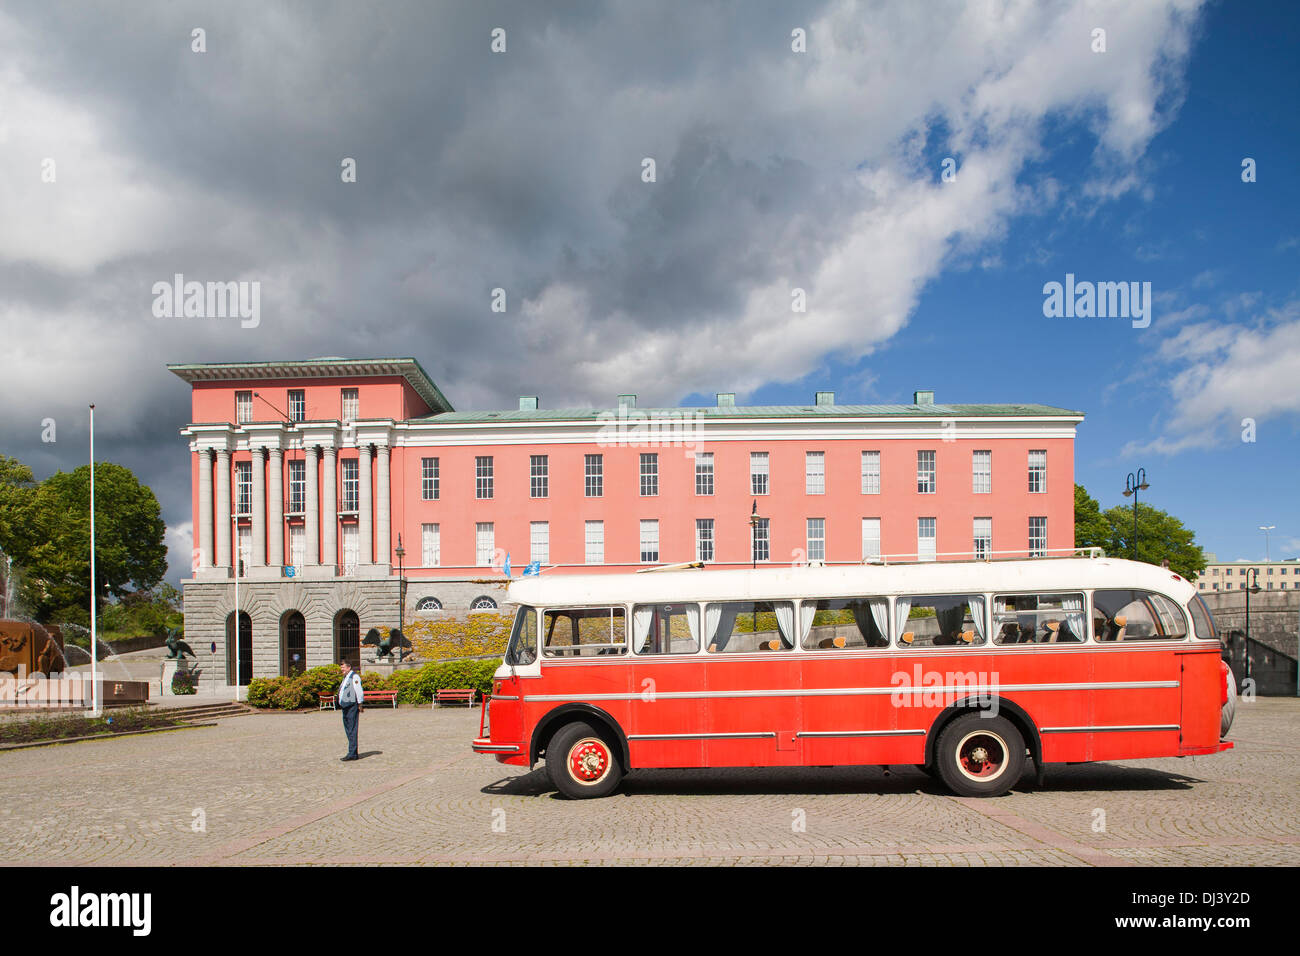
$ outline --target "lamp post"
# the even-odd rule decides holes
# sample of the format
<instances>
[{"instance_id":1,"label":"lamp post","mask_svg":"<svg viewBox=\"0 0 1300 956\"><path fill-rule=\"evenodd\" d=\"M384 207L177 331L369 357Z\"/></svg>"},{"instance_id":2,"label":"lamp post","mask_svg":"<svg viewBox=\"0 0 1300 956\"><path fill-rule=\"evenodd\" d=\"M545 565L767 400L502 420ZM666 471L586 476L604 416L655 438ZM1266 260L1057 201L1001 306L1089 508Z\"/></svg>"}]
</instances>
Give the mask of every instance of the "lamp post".
<instances>
[{"instance_id":1,"label":"lamp post","mask_svg":"<svg viewBox=\"0 0 1300 956\"><path fill-rule=\"evenodd\" d=\"M92 699L91 716L98 717L102 715L102 706L97 669L97 606L95 544L95 469L94 446L94 412L95 406L92 402L89 406L90 422L89 457L90 461L90 480L89 493L90 515L90 593L91 643L91 689Z\"/></svg>"},{"instance_id":2,"label":"lamp post","mask_svg":"<svg viewBox=\"0 0 1300 956\"><path fill-rule=\"evenodd\" d=\"M1125 497L1133 496L1134 522L1134 530L1132 546L1132 560L1138 560L1138 492L1150 488L1145 479L1145 472L1144 468L1139 468L1136 473L1128 473L1126 487L1123 493Z\"/></svg>"},{"instance_id":3,"label":"lamp post","mask_svg":"<svg viewBox=\"0 0 1300 956\"><path fill-rule=\"evenodd\" d=\"M751 510L750 520L751 530L751 569L756 568L756 533L761 519L757 512L757 503L755 498Z\"/></svg>"},{"instance_id":4,"label":"lamp post","mask_svg":"<svg viewBox=\"0 0 1300 956\"><path fill-rule=\"evenodd\" d=\"M404 635L404 603L405 593L404 570L404 558L405 552L402 542L401 534L399 531L397 546L394 551L399 563L399 631ZM403 654L399 646L399 662Z\"/></svg>"},{"instance_id":5,"label":"lamp post","mask_svg":"<svg viewBox=\"0 0 1300 956\"><path fill-rule=\"evenodd\" d=\"M1245 641L1243 646L1244 664L1244 677L1248 679L1251 675L1249 645L1249 633L1250 597L1252 593L1258 593L1261 589L1258 584L1259 568L1251 568L1246 571L1247 579L1246 583L1245 614Z\"/></svg>"},{"instance_id":6,"label":"lamp post","mask_svg":"<svg viewBox=\"0 0 1300 956\"><path fill-rule=\"evenodd\" d=\"M1266 539L1266 564L1271 562L1269 543L1269 534L1276 526L1270 525L1268 526L1259 526L1259 530L1264 532Z\"/></svg>"}]
</instances>

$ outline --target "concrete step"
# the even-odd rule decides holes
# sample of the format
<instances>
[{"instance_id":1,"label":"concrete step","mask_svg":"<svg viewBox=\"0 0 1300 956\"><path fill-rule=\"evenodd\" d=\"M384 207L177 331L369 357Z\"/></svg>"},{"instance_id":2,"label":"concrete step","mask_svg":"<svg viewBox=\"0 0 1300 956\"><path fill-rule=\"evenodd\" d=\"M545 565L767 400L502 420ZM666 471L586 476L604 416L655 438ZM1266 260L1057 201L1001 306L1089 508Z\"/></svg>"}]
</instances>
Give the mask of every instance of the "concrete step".
<instances>
[{"instance_id":1,"label":"concrete step","mask_svg":"<svg viewBox=\"0 0 1300 956\"><path fill-rule=\"evenodd\" d=\"M227 701L228 702L201 704L186 706L165 708L165 712L181 720L188 721L205 721L247 715L255 712L252 708L242 703ZM158 709L164 712L164 707Z\"/></svg>"}]
</instances>

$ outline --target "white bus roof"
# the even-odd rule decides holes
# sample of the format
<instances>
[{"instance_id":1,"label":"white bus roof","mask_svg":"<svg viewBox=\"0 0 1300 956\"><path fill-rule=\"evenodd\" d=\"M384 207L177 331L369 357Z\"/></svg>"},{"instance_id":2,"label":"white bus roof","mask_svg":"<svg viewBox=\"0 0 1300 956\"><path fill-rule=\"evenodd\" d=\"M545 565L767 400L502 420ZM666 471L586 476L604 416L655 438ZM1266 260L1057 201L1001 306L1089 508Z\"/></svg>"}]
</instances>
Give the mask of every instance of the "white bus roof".
<instances>
[{"instance_id":1,"label":"white bus roof","mask_svg":"<svg viewBox=\"0 0 1300 956\"><path fill-rule=\"evenodd\" d=\"M706 569L665 570L646 573L564 574L533 576L512 582L508 599L515 604L548 607L811 598L909 594L1060 591L1134 588L1161 592L1185 605L1196 592L1192 585L1170 570L1149 564L1114 558L1050 558L986 562L978 561L917 563L885 566L874 564L837 566L710 570Z\"/></svg>"}]
</instances>

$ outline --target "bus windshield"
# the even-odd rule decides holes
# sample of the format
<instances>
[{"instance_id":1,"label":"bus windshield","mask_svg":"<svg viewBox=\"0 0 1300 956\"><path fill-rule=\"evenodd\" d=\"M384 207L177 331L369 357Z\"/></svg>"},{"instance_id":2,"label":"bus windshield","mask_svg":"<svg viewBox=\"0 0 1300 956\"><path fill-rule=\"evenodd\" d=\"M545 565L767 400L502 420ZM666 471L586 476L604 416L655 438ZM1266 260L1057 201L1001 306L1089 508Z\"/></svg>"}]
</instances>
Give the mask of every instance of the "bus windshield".
<instances>
[{"instance_id":1,"label":"bus windshield","mask_svg":"<svg viewBox=\"0 0 1300 956\"><path fill-rule=\"evenodd\" d=\"M521 606L517 612L505 657L505 663L513 665L532 664L536 659L537 643L537 613L533 607Z\"/></svg>"}]
</instances>

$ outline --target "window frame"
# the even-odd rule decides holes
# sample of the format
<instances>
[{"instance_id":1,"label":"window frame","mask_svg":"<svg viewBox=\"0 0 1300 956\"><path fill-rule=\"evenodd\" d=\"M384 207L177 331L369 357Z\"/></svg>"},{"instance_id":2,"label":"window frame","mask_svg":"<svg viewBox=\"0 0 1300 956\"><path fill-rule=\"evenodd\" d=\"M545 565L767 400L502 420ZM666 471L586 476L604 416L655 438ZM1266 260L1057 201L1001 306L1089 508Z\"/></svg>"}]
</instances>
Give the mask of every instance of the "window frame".
<instances>
[{"instance_id":1,"label":"window frame","mask_svg":"<svg viewBox=\"0 0 1300 956\"><path fill-rule=\"evenodd\" d=\"M826 454L824 450L807 450L805 454L805 495L826 495Z\"/></svg>"},{"instance_id":2,"label":"window frame","mask_svg":"<svg viewBox=\"0 0 1300 956\"><path fill-rule=\"evenodd\" d=\"M715 492L715 462L713 452L696 452L694 458L695 492L696 496L713 496Z\"/></svg>"}]
</instances>

